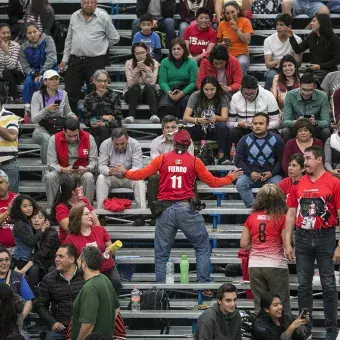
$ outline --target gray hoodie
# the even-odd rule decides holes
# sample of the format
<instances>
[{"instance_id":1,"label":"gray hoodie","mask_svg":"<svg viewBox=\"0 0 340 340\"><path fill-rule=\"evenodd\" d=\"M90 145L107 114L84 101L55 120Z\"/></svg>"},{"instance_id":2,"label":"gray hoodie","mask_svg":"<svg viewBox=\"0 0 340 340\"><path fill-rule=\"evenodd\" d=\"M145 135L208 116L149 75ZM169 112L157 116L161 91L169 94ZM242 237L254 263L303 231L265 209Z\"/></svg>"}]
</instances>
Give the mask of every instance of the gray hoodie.
<instances>
[{"instance_id":1,"label":"gray hoodie","mask_svg":"<svg viewBox=\"0 0 340 340\"><path fill-rule=\"evenodd\" d=\"M197 326L195 334L195 340L241 340L241 318L238 308L233 313L223 314L221 310L217 301L213 306L209 308L201 314L198 320Z\"/></svg>"}]
</instances>

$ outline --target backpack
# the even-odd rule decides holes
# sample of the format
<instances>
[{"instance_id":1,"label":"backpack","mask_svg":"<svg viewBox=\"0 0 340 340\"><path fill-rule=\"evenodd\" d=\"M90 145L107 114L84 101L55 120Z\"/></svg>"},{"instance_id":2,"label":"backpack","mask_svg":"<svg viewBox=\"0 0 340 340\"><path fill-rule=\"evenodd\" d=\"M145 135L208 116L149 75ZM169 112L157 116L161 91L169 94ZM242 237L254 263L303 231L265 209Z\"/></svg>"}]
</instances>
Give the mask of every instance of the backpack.
<instances>
[{"instance_id":1,"label":"backpack","mask_svg":"<svg viewBox=\"0 0 340 340\"><path fill-rule=\"evenodd\" d=\"M207 145L205 145L205 147L199 149L199 151L196 157L200 159L203 163L206 166L215 164L214 163L214 159L213 154L211 148Z\"/></svg>"},{"instance_id":2,"label":"backpack","mask_svg":"<svg viewBox=\"0 0 340 340\"><path fill-rule=\"evenodd\" d=\"M142 293L141 297L140 306L140 310L170 310L170 305L168 296L166 292L162 289L158 289L154 287L147 291ZM160 334L163 334L164 330L166 330L165 334L169 334L170 328L169 319L164 319L158 318L146 319L129 319L125 321L130 329L135 329L160 330ZM128 306L128 309L131 310L131 301Z\"/></svg>"},{"instance_id":3,"label":"backpack","mask_svg":"<svg viewBox=\"0 0 340 340\"><path fill-rule=\"evenodd\" d=\"M158 31L153 31L159 36L160 40L161 47L162 49L166 48L166 34L162 32Z\"/></svg>"},{"instance_id":4,"label":"backpack","mask_svg":"<svg viewBox=\"0 0 340 340\"><path fill-rule=\"evenodd\" d=\"M55 43L57 53L63 53L64 49L65 42L68 30L66 26L58 21L54 21L51 30L51 36L53 39Z\"/></svg>"}]
</instances>

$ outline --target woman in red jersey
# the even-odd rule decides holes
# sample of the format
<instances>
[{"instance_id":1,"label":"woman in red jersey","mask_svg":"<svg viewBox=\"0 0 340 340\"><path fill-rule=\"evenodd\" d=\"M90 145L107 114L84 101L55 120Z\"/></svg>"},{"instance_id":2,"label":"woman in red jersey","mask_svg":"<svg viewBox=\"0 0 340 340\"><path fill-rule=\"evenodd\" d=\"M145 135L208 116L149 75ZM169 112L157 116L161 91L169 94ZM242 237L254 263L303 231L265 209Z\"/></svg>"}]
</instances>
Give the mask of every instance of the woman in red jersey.
<instances>
[{"instance_id":1,"label":"woman in red jersey","mask_svg":"<svg viewBox=\"0 0 340 340\"><path fill-rule=\"evenodd\" d=\"M290 318L290 307L289 274L287 262L284 256L285 224L285 215L287 210L283 193L277 185L273 184L267 184L258 191L252 212L245 223L240 243L242 249L250 249L249 266L250 284L252 292L254 296L255 311L260 312L260 297L271 292L276 292L281 296L285 317Z\"/></svg>"},{"instance_id":2,"label":"woman in red jersey","mask_svg":"<svg viewBox=\"0 0 340 340\"><path fill-rule=\"evenodd\" d=\"M301 154L294 154L290 156L289 160L288 173L288 177L279 182L279 184L278 184L280 188L283 192L286 198L290 192L292 187L298 183L300 179L304 174L304 156Z\"/></svg>"}]
</instances>

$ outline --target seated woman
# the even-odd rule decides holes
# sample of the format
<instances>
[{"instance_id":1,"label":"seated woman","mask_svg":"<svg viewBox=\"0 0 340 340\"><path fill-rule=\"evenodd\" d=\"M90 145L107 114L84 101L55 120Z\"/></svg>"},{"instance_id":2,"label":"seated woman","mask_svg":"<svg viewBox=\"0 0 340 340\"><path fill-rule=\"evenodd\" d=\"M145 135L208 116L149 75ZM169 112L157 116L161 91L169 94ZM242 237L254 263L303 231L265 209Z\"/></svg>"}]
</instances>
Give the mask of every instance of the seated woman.
<instances>
[{"instance_id":1,"label":"seated woman","mask_svg":"<svg viewBox=\"0 0 340 340\"><path fill-rule=\"evenodd\" d=\"M324 150L325 152L325 169L336 177L340 179L340 124L340 120L339 120L336 127L336 131L328 138L325 144Z\"/></svg>"},{"instance_id":2,"label":"seated woman","mask_svg":"<svg viewBox=\"0 0 340 340\"><path fill-rule=\"evenodd\" d=\"M33 211L37 210L37 204L34 199L27 195L18 195L13 202L10 211L10 218L14 221L13 232L16 245L13 255L13 265L20 270L25 267L27 263L31 260L34 254L34 248L39 241L43 238L45 232L49 226L49 224L44 224L40 230L35 232L30 224L30 220L33 214ZM39 282L39 277L40 269L37 265L33 264L27 272L27 280L34 293L35 289Z\"/></svg>"},{"instance_id":3,"label":"seated woman","mask_svg":"<svg viewBox=\"0 0 340 340\"><path fill-rule=\"evenodd\" d=\"M229 104L225 94L224 95L215 77L207 76L202 80L201 89L193 93L190 97L184 114L183 121L194 124L194 126L187 129L191 136L192 140L197 141L204 139L217 139L218 149L218 157L221 163L225 154L226 141L227 137L227 129L226 122L228 118L228 108Z\"/></svg>"},{"instance_id":4,"label":"seated woman","mask_svg":"<svg viewBox=\"0 0 340 340\"><path fill-rule=\"evenodd\" d=\"M247 74L247 71L250 63L249 52L249 45L251 40L251 36L254 32L250 21L243 16L243 12L239 6L235 1L230 1L225 4L224 11L225 18L224 21L221 21L218 27L217 37L218 39L218 44L225 46L230 54L238 59L241 65L243 76Z\"/></svg>"},{"instance_id":5,"label":"seated woman","mask_svg":"<svg viewBox=\"0 0 340 340\"><path fill-rule=\"evenodd\" d=\"M328 14L316 14L310 25L312 31L299 45L294 36L293 31L289 28L286 29L286 33L289 37L290 44L297 55L309 49L310 62L307 68L307 72L311 72L317 80L319 88L323 80L329 72L338 71L337 67L340 63L340 38L334 33L332 25L332 20Z\"/></svg>"},{"instance_id":6,"label":"seated woman","mask_svg":"<svg viewBox=\"0 0 340 340\"><path fill-rule=\"evenodd\" d=\"M55 255L59 247L60 243L57 232L54 228L49 228L50 223L49 222L47 213L45 209L39 206L38 206L31 216L30 221L32 227L35 233L42 230L45 225L46 229L40 241L36 245L34 249L34 254L30 261L22 268L20 270L16 268L16 271L20 272L21 274L25 275L32 266L35 265L40 269L39 281L50 271L54 269L54 265Z\"/></svg>"},{"instance_id":7,"label":"seated woman","mask_svg":"<svg viewBox=\"0 0 340 340\"><path fill-rule=\"evenodd\" d=\"M274 76L271 91L276 99L280 110L283 111L284 102L285 102L286 93L291 90L300 87L300 80L297 63L294 57L290 55L284 55L280 62L279 69L279 73Z\"/></svg>"},{"instance_id":8,"label":"seated woman","mask_svg":"<svg viewBox=\"0 0 340 340\"><path fill-rule=\"evenodd\" d=\"M137 107L141 102L148 105L150 109L150 119L152 123L159 123L160 121L157 115L157 98L156 85L159 67L159 63L151 57L149 50L146 44L142 42L137 42L132 47L132 59L126 61L125 66L125 72L127 80L127 85L124 91L124 101L129 104L129 116L125 119L125 123L131 123L133 122L137 112Z\"/></svg>"},{"instance_id":9,"label":"seated woman","mask_svg":"<svg viewBox=\"0 0 340 340\"><path fill-rule=\"evenodd\" d=\"M235 1L238 5L243 11L245 17L250 20L253 18L251 9L252 11L253 0L237 0ZM228 1L229 3L229 0L225 1L226 0L215 0L215 8L216 18L216 22L219 23L223 20L224 15L223 10L223 8Z\"/></svg>"},{"instance_id":10,"label":"seated woman","mask_svg":"<svg viewBox=\"0 0 340 340\"><path fill-rule=\"evenodd\" d=\"M0 23L0 38L2 43L0 45L0 75L3 81L8 82L9 95L13 98L15 103L21 103L17 89L17 85L19 85L24 81L24 76L21 65L19 59L19 55L20 45L16 42L11 40L11 35L10 26L5 23Z\"/></svg>"},{"instance_id":11,"label":"seated woman","mask_svg":"<svg viewBox=\"0 0 340 340\"><path fill-rule=\"evenodd\" d=\"M163 93L158 106L158 116L161 120L165 116L170 114L182 119L190 94L196 90L196 83L198 68L196 61L189 57L189 53L185 41L179 37L172 40L168 58L162 60L159 73L159 85Z\"/></svg>"},{"instance_id":12,"label":"seated woman","mask_svg":"<svg viewBox=\"0 0 340 340\"><path fill-rule=\"evenodd\" d=\"M303 319L301 313L298 318L292 322L283 319L284 312L280 296L276 294L273 295L266 291L266 294L262 295L260 301L261 309L256 318L253 325L252 339L257 340L280 340L284 339L301 340L306 339L307 332L305 326L310 320L308 312Z\"/></svg>"},{"instance_id":13,"label":"seated woman","mask_svg":"<svg viewBox=\"0 0 340 340\"><path fill-rule=\"evenodd\" d=\"M305 149L311 146L316 146L323 147L323 142L317 138L313 138L312 134L313 130L313 126L310 120L306 118L301 118L295 121L294 129L296 137L289 140L287 142L284 149L282 161L282 168L286 175L288 174L289 157L294 154L299 153L303 154Z\"/></svg>"},{"instance_id":14,"label":"seated woman","mask_svg":"<svg viewBox=\"0 0 340 340\"><path fill-rule=\"evenodd\" d=\"M241 67L239 62L236 58L229 54L226 48L222 45L218 45L213 48L209 56L209 57L203 59L200 65L196 83L197 88L200 89L201 85L202 79L207 76L214 76L218 81L224 93L226 93L231 98L232 94L240 90L242 78L242 72Z\"/></svg>"},{"instance_id":15,"label":"seated woman","mask_svg":"<svg viewBox=\"0 0 340 340\"><path fill-rule=\"evenodd\" d=\"M51 31L55 17L54 11L48 0L30 0L25 12L24 21L25 22L35 21L38 26L40 31L48 35L51 35Z\"/></svg>"},{"instance_id":16,"label":"seated woman","mask_svg":"<svg viewBox=\"0 0 340 340\"><path fill-rule=\"evenodd\" d=\"M51 210L51 219L56 222L60 225L59 230L59 238L62 243L68 234L69 215L71 208L79 203L84 203L89 210L92 217L95 225L100 225L100 223L93 207L88 200L82 193L82 188L78 179L73 177L68 177L66 181L61 185Z\"/></svg>"},{"instance_id":17,"label":"seated woman","mask_svg":"<svg viewBox=\"0 0 340 340\"><path fill-rule=\"evenodd\" d=\"M95 86L95 90L84 97L84 124L90 128L89 131L94 138L99 149L101 144L105 139L110 138L112 129L121 126L121 115L122 111L121 106L120 97L112 90L108 86L110 79L108 72L104 70L97 70L93 76L93 82Z\"/></svg>"},{"instance_id":18,"label":"seated woman","mask_svg":"<svg viewBox=\"0 0 340 340\"><path fill-rule=\"evenodd\" d=\"M31 105L31 120L36 126L32 136L33 137L33 141L41 146L40 152L41 156L42 164L47 164L47 152L49 140L52 135L62 130L64 125L64 117L73 115L69 104L67 92L59 88L60 75L54 70L46 70L43 75L43 79L44 83L41 85L41 89L33 94Z\"/></svg>"},{"instance_id":19,"label":"seated woman","mask_svg":"<svg viewBox=\"0 0 340 340\"><path fill-rule=\"evenodd\" d=\"M25 33L28 40L22 44L20 48L20 62L26 77L25 80L22 94L23 104L30 103L34 92L38 90L43 82L42 79L44 72L51 69L55 69L57 66L57 56L55 44L52 37L40 32L38 26L35 22L28 22L25 27Z\"/></svg>"},{"instance_id":20,"label":"seated woman","mask_svg":"<svg viewBox=\"0 0 340 340\"><path fill-rule=\"evenodd\" d=\"M290 192L291 192L291 188L298 183L301 177L305 174L304 165L304 158L303 154L299 153L290 156L289 158L288 173L288 177L280 181L278 185L286 197L287 197Z\"/></svg>"},{"instance_id":21,"label":"seated woman","mask_svg":"<svg viewBox=\"0 0 340 340\"><path fill-rule=\"evenodd\" d=\"M87 245L92 244L90 245L97 244L96 245L102 253L106 252L108 247L112 244L110 236L105 228L95 224L92 216L89 210L84 203L80 203L71 208L68 227L69 229L69 233L63 243L68 244L73 244L76 248L79 256L83 248ZM121 285L120 276L115 266L115 263L111 253L111 255L107 260L104 256L101 266L100 271L109 278L116 292L117 296L119 296Z\"/></svg>"}]
</instances>

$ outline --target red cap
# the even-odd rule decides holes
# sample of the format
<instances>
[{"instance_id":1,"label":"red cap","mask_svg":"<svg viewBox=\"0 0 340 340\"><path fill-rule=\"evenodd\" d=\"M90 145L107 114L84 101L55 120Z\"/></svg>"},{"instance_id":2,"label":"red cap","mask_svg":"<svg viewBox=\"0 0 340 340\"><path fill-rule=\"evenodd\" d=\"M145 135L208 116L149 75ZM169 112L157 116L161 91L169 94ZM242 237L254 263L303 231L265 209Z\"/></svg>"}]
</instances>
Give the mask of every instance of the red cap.
<instances>
[{"instance_id":1,"label":"red cap","mask_svg":"<svg viewBox=\"0 0 340 340\"><path fill-rule=\"evenodd\" d=\"M185 130L183 129L178 131L174 134L173 141L176 143L183 145L188 145L188 147L191 143L191 139L190 134Z\"/></svg>"}]
</instances>

